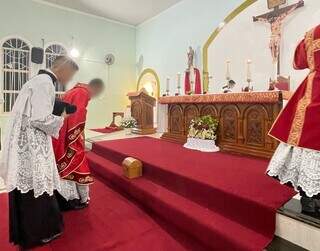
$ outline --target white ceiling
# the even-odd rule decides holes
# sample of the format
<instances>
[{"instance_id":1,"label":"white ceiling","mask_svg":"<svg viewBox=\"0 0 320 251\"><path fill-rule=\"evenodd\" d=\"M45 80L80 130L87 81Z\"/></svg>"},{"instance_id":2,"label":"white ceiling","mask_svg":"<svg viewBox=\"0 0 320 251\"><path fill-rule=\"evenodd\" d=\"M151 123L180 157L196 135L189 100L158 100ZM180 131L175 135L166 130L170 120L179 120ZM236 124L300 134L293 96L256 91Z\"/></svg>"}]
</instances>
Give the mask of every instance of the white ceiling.
<instances>
[{"instance_id":1,"label":"white ceiling","mask_svg":"<svg viewBox=\"0 0 320 251\"><path fill-rule=\"evenodd\" d=\"M150 18L151 18L175 4L183 0L44 0L42 1L69 8L79 11L110 19L132 25L138 25Z\"/></svg>"}]
</instances>

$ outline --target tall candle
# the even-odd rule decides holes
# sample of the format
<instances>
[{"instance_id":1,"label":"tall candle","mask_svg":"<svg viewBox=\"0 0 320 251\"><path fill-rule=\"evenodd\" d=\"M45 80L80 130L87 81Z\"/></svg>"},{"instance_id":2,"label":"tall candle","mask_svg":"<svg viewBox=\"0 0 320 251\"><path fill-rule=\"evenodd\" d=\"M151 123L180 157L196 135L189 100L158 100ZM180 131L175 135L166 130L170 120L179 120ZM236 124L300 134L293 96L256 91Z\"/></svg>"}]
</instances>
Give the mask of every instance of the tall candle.
<instances>
[{"instance_id":1,"label":"tall candle","mask_svg":"<svg viewBox=\"0 0 320 251\"><path fill-rule=\"evenodd\" d=\"M214 76L208 75L208 93L212 93L213 91L213 85L212 87L213 83L213 77Z\"/></svg>"},{"instance_id":2,"label":"tall candle","mask_svg":"<svg viewBox=\"0 0 320 251\"><path fill-rule=\"evenodd\" d=\"M181 74L179 71L177 74L177 88L180 89L181 87Z\"/></svg>"},{"instance_id":3,"label":"tall candle","mask_svg":"<svg viewBox=\"0 0 320 251\"><path fill-rule=\"evenodd\" d=\"M191 86L189 87L192 89L190 89L193 94L195 91L195 72L193 67L190 67L190 71L189 75L190 83Z\"/></svg>"},{"instance_id":4,"label":"tall candle","mask_svg":"<svg viewBox=\"0 0 320 251\"><path fill-rule=\"evenodd\" d=\"M168 93L170 89L170 79L168 76L166 79L166 92Z\"/></svg>"},{"instance_id":5,"label":"tall candle","mask_svg":"<svg viewBox=\"0 0 320 251\"><path fill-rule=\"evenodd\" d=\"M252 62L249 58L247 61L247 81L250 82L251 82L252 78L251 69L251 64Z\"/></svg>"},{"instance_id":6,"label":"tall candle","mask_svg":"<svg viewBox=\"0 0 320 251\"><path fill-rule=\"evenodd\" d=\"M227 65L226 70L226 79L229 80L231 79L230 68L230 60L227 60L226 63L226 67Z\"/></svg>"},{"instance_id":7,"label":"tall candle","mask_svg":"<svg viewBox=\"0 0 320 251\"><path fill-rule=\"evenodd\" d=\"M278 62L274 62L274 81L278 82L277 81L278 77L278 72L277 74L278 70Z\"/></svg>"}]
</instances>

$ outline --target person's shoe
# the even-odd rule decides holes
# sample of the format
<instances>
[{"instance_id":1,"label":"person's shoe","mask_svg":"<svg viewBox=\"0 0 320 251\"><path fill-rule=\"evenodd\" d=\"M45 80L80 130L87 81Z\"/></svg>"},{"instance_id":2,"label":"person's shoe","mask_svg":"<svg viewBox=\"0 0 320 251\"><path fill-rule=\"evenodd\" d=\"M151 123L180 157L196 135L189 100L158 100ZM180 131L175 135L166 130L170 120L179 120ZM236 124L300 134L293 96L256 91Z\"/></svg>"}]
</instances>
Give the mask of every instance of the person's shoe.
<instances>
[{"instance_id":1,"label":"person's shoe","mask_svg":"<svg viewBox=\"0 0 320 251\"><path fill-rule=\"evenodd\" d=\"M49 238L42 239L41 242L43 244L48 244L49 243L60 236L62 233L57 233L59 234L56 234Z\"/></svg>"},{"instance_id":2,"label":"person's shoe","mask_svg":"<svg viewBox=\"0 0 320 251\"><path fill-rule=\"evenodd\" d=\"M306 214L304 215L310 216L314 218L320 218L320 201L317 200L309 197L304 197L306 196L300 198L302 199L300 200L302 208L302 212L300 213Z\"/></svg>"},{"instance_id":3,"label":"person's shoe","mask_svg":"<svg viewBox=\"0 0 320 251\"><path fill-rule=\"evenodd\" d=\"M73 209L76 210L80 210L85 208L88 207L89 203L88 201L84 203L81 203L74 205Z\"/></svg>"}]
</instances>

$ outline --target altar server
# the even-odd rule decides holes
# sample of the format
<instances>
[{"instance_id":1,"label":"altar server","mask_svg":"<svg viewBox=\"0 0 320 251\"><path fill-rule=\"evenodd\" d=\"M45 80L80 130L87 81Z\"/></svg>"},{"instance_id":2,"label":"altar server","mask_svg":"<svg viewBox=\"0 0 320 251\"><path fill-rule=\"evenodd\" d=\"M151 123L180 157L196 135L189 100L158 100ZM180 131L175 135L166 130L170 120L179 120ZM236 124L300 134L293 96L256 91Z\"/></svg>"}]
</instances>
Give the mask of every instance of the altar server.
<instances>
[{"instance_id":1,"label":"altar server","mask_svg":"<svg viewBox=\"0 0 320 251\"><path fill-rule=\"evenodd\" d=\"M10 242L17 245L27 248L35 246L39 244L48 242L60 235L63 229L63 221L53 192L60 189L60 181L53 150L51 137L58 137L59 131L63 124L65 113L60 116L52 115L55 98L55 84L59 83L65 85L71 79L78 69L78 66L68 57L61 56L55 60L51 69L39 71L39 74L24 84L13 107L7 129L5 142L1 162L0 173L4 180L9 194Z\"/></svg>"},{"instance_id":2,"label":"altar server","mask_svg":"<svg viewBox=\"0 0 320 251\"><path fill-rule=\"evenodd\" d=\"M104 88L104 82L100 79L93 79L87 84L78 83L75 87L65 93L62 99L63 101L76 106L77 108L76 112L68 117L65 121L57 140L53 139L54 150L56 158L58 170L61 178L61 184L62 188L58 197L60 206L62 210L79 209L86 207L89 202L89 185L93 183L93 179L85 156L85 151L84 130L86 121L87 107L89 101L100 94Z\"/></svg>"},{"instance_id":3,"label":"altar server","mask_svg":"<svg viewBox=\"0 0 320 251\"><path fill-rule=\"evenodd\" d=\"M320 115L320 25L306 33L305 38L301 41L296 50L294 60L294 69L310 69L309 74L296 91L275 122L270 132L270 135L281 141L270 163L267 171L270 176L275 176L279 179L281 183L291 183L295 189L301 193L302 197L301 201L304 211L319 217L320 215L320 131L319 127Z\"/></svg>"}]
</instances>

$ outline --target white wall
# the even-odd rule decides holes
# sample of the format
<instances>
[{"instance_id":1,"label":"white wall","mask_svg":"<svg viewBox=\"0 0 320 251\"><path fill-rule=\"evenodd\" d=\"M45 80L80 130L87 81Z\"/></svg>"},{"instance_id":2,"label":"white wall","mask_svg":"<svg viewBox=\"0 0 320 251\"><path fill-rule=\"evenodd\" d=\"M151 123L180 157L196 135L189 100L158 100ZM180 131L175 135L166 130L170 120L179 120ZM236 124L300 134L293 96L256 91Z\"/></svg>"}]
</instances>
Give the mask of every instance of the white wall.
<instances>
[{"instance_id":1,"label":"white wall","mask_svg":"<svg viewBox=\"0 0 320 251\"><path fill-rule=\"evenodd\" d=\"M30 0L0 0L0 40L6 37L15 36L19 36L30 42L31 46L42 46L42 38L48 43L55 41L63 44L69 49L72 45L72 35L75 39L74 42L80 53L80 58L76 60L79 63L80 69L75 78L70 84L69 88L78 81L82 82L86 82L95 77L101 77L107 84L106 92L101 98L93 101L89 105L88 119L87 128L107 126L111 121L113 111L123 111L128 103L128 99L126 96L127 90L135 90L135 28L130 26L108 21L104 19L94 17L50 6ZM103 63L104 57L108 53L113 53L116 58L115 64L109 68ZM5 128L4 126L6 118L0 115L0 120L1 128Z\"/></svg>"},{"instance_id":2,"label":"white wall","mask_svg":"<svg viewBox=\"0 0 320 251\"><path fill-rule=\"evenodd\" d=\"M160 80L162 93L165 89L165 80L167 76L175 80L177 72L184 72L187 65L187 51L190 44L195 49L197 54L196 61L197 66L201 69L201 53L203 45L217 25L235 8L242 3L242 0L184 0L152 19L144 23L137 27L136 38L136 56L137 66L137 75L145 68L152 68L158 73ZM171 93L175 93L175 83L171 82Z\"/></svg>"},{"instance_id":3,"label":"white wall","mask_svg":"<svg viewBox=\"0 0 320 251\"><path fill-rule=\"evenodd\" d=\"M270 28L268 24L258 22L254 23L251 16L256 16L267 12L267 2L259 0L244 11L223 28L223 29L209 48L209 73L214 76L213 85L213 91L220 91L222 86L225 82L226 60L231 60L231 77L238 83L237 88L239 91L245 82L246 76L246 69L245 63L247 59L252 59L253 83L255 90L267 90L269 77L274 76L272 61L269 48ZM306 75L307 71L297 71L292 68L292 64L295 47L302 38L307 30L320 23L320 1L310 0L305 0L305 6L295 11L284 20L283 31L283 36L281 50L281 74L287 76L291 76L291 86L293 90L298 86ZM296 3L298 0L288 0L288 4Z\"/></svg>"}]
</instances>

